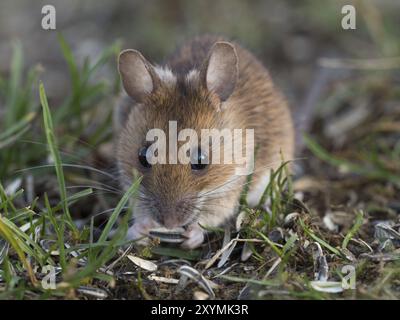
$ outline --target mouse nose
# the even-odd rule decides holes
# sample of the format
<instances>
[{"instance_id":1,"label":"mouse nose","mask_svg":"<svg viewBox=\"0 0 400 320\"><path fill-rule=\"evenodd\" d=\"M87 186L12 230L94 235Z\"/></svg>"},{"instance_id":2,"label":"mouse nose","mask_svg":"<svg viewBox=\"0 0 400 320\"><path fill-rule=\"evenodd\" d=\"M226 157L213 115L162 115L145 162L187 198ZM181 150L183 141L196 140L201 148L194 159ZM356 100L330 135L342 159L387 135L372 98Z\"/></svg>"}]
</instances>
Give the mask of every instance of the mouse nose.
<instances>
[{"instance_id":1,"label":"mouse nose","mask_svg":"<svg viewBox=\"0 0 400 320\"><path fill-rule=\"evenodd\" d=\"M165 228L169 229L173 229L177 228L182 227L187 223L188 218L190 215L188 204L185 199L181 199L177 201L172 201L172 203L164 204L160 203L159 208L159 216L158 214L159 221Z\"/></svg>"},{"instance_id":2,"label":"mouse nose","mask_svg":"<svg viewBox=\"0 0 400 320\"><path fill-rule=\"evenodd\" d=\"M174 213L171 213L164 215L162 219L162 224L168 229L173 229L181 226L179 220L174 215Z\"/></svg>"}]
</instances>

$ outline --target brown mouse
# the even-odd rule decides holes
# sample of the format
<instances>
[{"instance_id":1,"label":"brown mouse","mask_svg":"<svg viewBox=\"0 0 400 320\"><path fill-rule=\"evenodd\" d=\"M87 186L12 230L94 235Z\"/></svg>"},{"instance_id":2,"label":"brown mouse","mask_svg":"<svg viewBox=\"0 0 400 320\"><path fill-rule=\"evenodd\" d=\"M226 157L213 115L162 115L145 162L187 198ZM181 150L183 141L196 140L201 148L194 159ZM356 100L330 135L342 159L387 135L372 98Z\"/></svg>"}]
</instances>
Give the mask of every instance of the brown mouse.
<instances>
[{"instance_id":1,"label":"brown mouse","mask_svg":"<svg viewBox=\"0 0 400 320\"><path fill-rule=\"evenodd\" d=\"M273 83L266 68L247 50L236 43L212 36L201 36L185 43L161 66L152 65L136 50L124 50L119 57L118 66L126 96L122 97L118 107L115 112L116 156L124 189L129 187L133 178L133 171L139 172L143 177L138 197L134 202L134 223L128 232L128 237L133 240L148 235L154 229L181 230L184 241L180 244L187 248L195 248L203 243L205 230L201 226L219 227L237 212L240 195L248 177L236 174L237 164L204 164L200 162L205 153L196 146L199 163L149 164L147 151L149 146L146 135L153 127L168 131L170 121L176 121L178 129L191 128L198 132L203 129L253 129L256 148L255 166L247 200L250 206L257 205L269 181L270 170L279 167L283 159L293 160L294 144L294 132L292 118L285 99Z\"/></svg>"}]
</instances>

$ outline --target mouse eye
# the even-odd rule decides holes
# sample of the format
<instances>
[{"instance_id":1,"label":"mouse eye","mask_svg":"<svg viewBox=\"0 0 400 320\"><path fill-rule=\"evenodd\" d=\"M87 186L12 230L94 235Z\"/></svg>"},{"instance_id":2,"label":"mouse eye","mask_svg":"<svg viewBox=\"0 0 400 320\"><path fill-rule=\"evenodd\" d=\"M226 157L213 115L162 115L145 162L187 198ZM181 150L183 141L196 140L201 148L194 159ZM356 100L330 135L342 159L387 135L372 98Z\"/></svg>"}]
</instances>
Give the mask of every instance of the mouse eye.
<instances>
[{"instance_id":1,"label":"mouse eye","mask_svg":"<svg viewBox=\"0 0 400 320\"><path fill-rule=\"evenodd\" d=\"M151 165L147 160L146 153L148 148L147 147L143 147L139 150L138 157L139 161L142 166L146 168L150 168L151 166Z\"/></svg>"},{"instance_id":2,"label":"mouse eye","mask_svg":"<svg viewBox=\"0 0 400 320\"><path fill-rule=\"evenodd\" d=\"M206 155L199 150L198 153L197 157L191 165L191 169L195 171L204 170L208 165L208 160Z\"/></svg>"}]
</instances>

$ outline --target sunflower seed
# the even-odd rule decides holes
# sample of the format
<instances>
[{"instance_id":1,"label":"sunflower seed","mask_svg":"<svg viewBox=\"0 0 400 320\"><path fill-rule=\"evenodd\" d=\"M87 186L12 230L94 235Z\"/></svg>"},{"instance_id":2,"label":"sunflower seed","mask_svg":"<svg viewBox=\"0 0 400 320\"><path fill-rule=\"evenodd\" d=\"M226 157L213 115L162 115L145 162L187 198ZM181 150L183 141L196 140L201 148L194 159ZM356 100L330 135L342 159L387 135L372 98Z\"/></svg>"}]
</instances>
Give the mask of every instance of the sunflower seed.
<instances>
[{"instance_id":1,"label":"sunflower seed","mask_svg":"<svg viewBox=\"0 0 400 320\"><path fill-rule=\"evenodd\" d=\"M314 276L316 281L325 282L327 281L328 277L329 268L321 247L319 243L315 242L314 241L314 246L317 248L313 250L314 266Z\"/></svg>"},{"instance_id":2,"label":"sunflower seed","mask_svg":"<svg viewBox=\"0 0 400 320\"><path fill-rule=\"evenodd\" d=\"M375 225L375 232L374 236L380 243L384 243L386 240L391 239L389 240L394 240L395 243L400 243L400 233L393 229L393 227L387 222L381 222Z\"/></svg>"},{"instance_id":3,"label":"sunflower seed","mask_svg":"<svg viewBox=\"0 0 400 320\"><path fill-rule=\"evenodd\" d=\"M87 296L90 296L99 299L106 299L108 296L107 292L104 290L98 288L86 287L82 286L77 289L78 292Z\"/></svg>"},{"instance_id":4,"label":"sunflower seed","mask_svg":"<svg viewBox=\"0 0 400 320\"><path fill-rule=\"evenodd\" d=\"M276 243L283 239L284 237L283 230L279 227L272 230L268 234L268 238L272 241Z\"/></svg>"},{"instance_id":5,"label":"sunflower seed","mask_svg":"<svg viewBox=\"0 0 400 320\"><path fill-rule=\"evenodd\" d=\"M253 252L251 249L250 244L247 242L245 242L242 249L241 256L241 261L245 262L246 261L252 256Z\"/></svg>"},{"instance_id":6,"label":"sunflower seed","mask_svg":"<svg viewBox=\"0 0 400 320\"><path fill-rule=\"evenodd\" d=\"M160 241L170 243L181 243L185 241L185 237L181 234L183 234L185 230L182 228L172 229L160 228L156 228L158 229L153 229L148 232L151 237L160 239Z\"/></svg>"},{"instance_id":7,"label":"sunflower seed","mask_svg":"<svg viewBox=\"0 0 400 320\"><path fill-rule=\"evenodd\" d=\"M311 281L310 284L312 288L320 292L333 293L338 293L343 292L342 282L330 281Z\"/></svg>"},{"instance_id":8,"label":"sunflower seed","mask_svg":"<svg viewBox=\"0 0 400 320\"><path fill-rule=\"evenodd\" d=\"M148 260L143 259L136 256L131 255L127 255L127 258L131 261L136 265L141 268L145 270L153 272L157 270L158 268L156 264Z\"/></svg>"},{"instance_id":9,"label":"sunflower seed","mask_svg":"<svg viewBox=\"0 0 400 320\"><path fill-rule=\"evenodd\" d=\"M150 280L162 283L173 284L178 284L179 282L179 280L177 279L164 277L160 277L152 274L153 275L149 275L148 278Z\"/></svg>"},{"instance_id":10,"label":"sunflower seed","mask_svg":"<svg viewBox=\"0 0 400 320\"><path fill-rule=\"evenodd\" d=\"M193 299L196 300L207 300L209 297L210 296L206 293L202 291L195 291L193 295Z\"/></svg>"},{"instance_id":11,"label":"sunflower seed","mask_svg":"<svg viewBox=\"0 0 400 320\"><path fill-rule=\"evenodd\" d=\"M33 219L32 221L25 224L20 227L20 230L25 233L28 230L39 220L37 219Z\"/></svg>"},{"instance_id":12,"label":"sunflower seed","mask_svg":"<svg viewBox=\"0 0 400 320\"><path fill-rule=\"evenodd\" d=\"M194 281L206 291L212 299L215 298L215 294L213 290L211 285L212 283L203 276L200 272L193 268L189 266L182 266L179 270L179 271L183 277L183 282L186 282L188 278Z\"/></svg>"},{"instance_id":13,"label":"sunflower seed","mask_svg":"<svg viewBox=\"0 0 400 320\"><path fill-rule=\"evenodd\" d=\"M2 239L0 239L0 264L2 263L5 257L8 253L9 247L9 243Z\"/></svg>"},{"instance_id":14,"label":"sunflower seed","mask_svg":"<svg viewBox=\"0 0 400 320\"><path fill-rule=\"evenodd\" d=\"M248 219L248 213L244 211L241 211L237 217L236 222L236 232L239 232L244 224L246 224L246 223Z\"/></svg>"},{"instance_id":15,"label":"sunflower seed","mask_svg":"<svg viewBox=\"0 0 400 320\"><path fill-rule=\"evenodd\" d=\"M299 213L298 212L294 212L285 216L284 221L284 225L282 225L286 228L288 228L292 227L296 219L299 215Z\"/></svg>"},{"instance_id":16,"label":"sunflower seed","mask_svg":"<svg viewBox=\"0 0 400 320\"><path fill-rule=\"evenodd\" d=\"M9 196L15 193L20 187L22 183L22 179L21 178L17 178L14 180L9 184L7 186L5 189L5 194Z\"/></svg>"}]
</instances>

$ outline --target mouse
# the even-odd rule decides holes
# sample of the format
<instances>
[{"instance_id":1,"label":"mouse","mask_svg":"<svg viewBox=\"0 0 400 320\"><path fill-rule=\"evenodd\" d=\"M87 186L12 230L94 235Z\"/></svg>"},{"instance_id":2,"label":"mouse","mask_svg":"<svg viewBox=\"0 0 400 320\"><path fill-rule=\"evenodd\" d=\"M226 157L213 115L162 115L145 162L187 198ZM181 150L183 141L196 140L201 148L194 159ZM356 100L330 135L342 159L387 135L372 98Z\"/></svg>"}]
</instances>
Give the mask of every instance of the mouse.
<instances>
[{"instance_id":1,"label":"mouse","mask_svg":"<svg viewBox=\"0 0 400 320\"><path fill-rule=\"evenodd\" d=\"M238 43L219 36L204 35L192 38L185 42L160 64L151 63L138 50L125 49L118 56L118 69L122 84L123 92L114 110L115 156L122 189L126 191L138 174L143 177L137 195L132 201L133 221L128 230L127 236L129 240L147 241L155 234L170 233L182 248L193 249L203 245L208 228L222 227L238 213L240 198L244 187L248 183L247 202L250 207L257 206L269 182L271 169L278 169L283 160L292 160L294 155L295 137L292 116L287 101L279 89L275 86L267 69L251 52ZM193 150L193 155L184 154L192 160L185 163L155 162L150 159L158 154L168 155L172 152L168 144L173 145L169 131L172 122L178 133L188 128L200 136L203 129L214 130L248 130L253 133L252 170L247 174L237 170L240 164L230 161L215 163L210 151L219 151L226 145L224 140L216 147L210 146L212 139L201 144L188 141L178 141L177 148L186 143L187 150ZM166 132L164 146L160 143L156 152L148 152L153 145L148 140L148 132L155 128ZM247 139L241 139L246 148ZM251 173L251 182L247 177Z\"/></svg>"}]
</instances>

